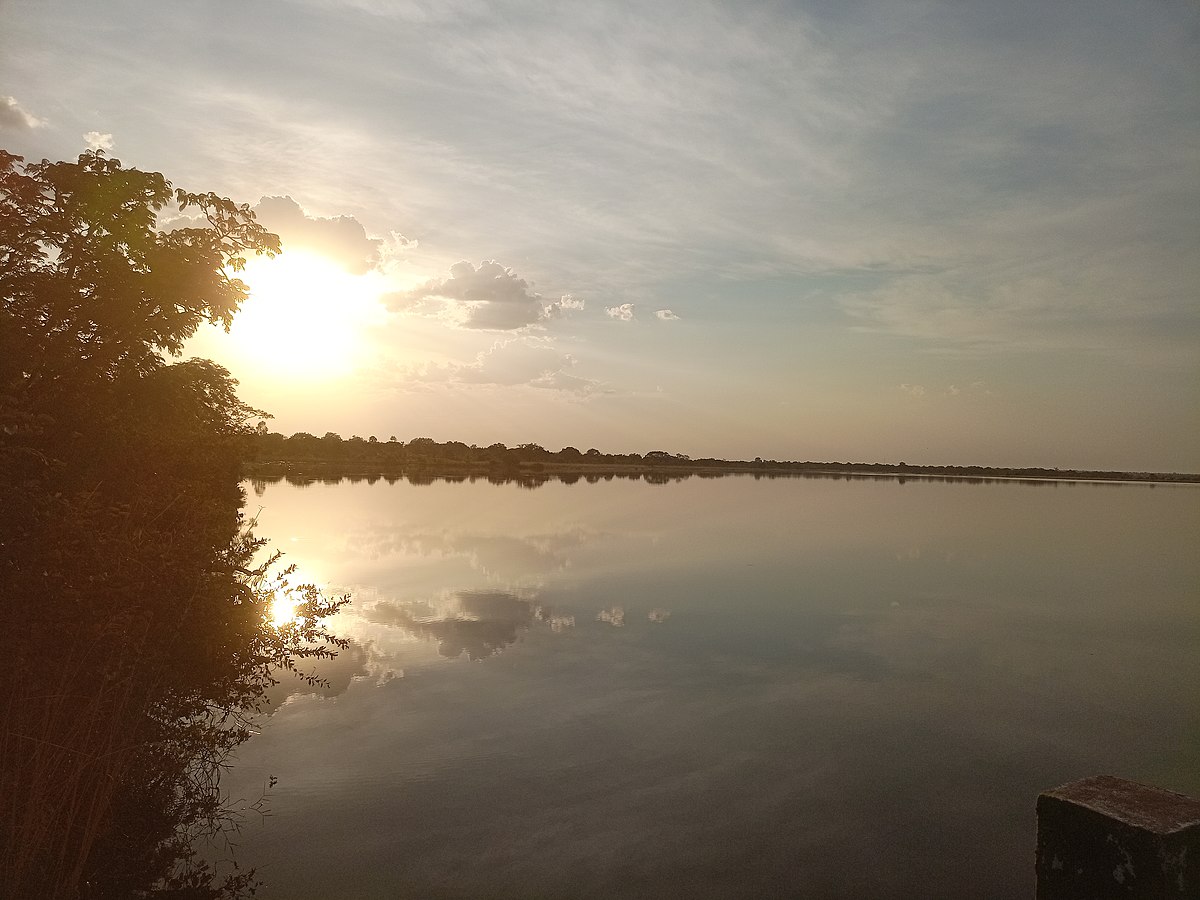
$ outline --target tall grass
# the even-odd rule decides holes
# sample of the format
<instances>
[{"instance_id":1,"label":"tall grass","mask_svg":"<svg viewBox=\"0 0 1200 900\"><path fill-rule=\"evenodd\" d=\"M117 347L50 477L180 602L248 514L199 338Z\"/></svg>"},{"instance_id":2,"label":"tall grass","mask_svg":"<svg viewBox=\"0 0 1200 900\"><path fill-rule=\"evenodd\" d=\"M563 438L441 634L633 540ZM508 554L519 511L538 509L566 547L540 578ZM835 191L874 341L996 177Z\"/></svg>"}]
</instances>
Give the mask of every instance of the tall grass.
<instances>
[{"instance_id":1,"label":"tall grass","mask_svg":"<svg viewBox=\"0 0 1200 900\"><path fill-rule=\"evenodd\" d=\"M125 661L113 657L114 648L129 646L123 641L84 641L65 633L57 637L64 641L56 680L46 681L44 666L19 666L12 674L5 704L4 727L0 739L0 794L7 833L0 852L0 896L15 898L69 898L87 895L82 878L96 840L106 826L113 798L129 775L128 766L136 748L130 741L138 733L139 693L132 675L119 676ZM45 648L45 640L28 640L25 646Z\"/></svg>"}]
</instances>

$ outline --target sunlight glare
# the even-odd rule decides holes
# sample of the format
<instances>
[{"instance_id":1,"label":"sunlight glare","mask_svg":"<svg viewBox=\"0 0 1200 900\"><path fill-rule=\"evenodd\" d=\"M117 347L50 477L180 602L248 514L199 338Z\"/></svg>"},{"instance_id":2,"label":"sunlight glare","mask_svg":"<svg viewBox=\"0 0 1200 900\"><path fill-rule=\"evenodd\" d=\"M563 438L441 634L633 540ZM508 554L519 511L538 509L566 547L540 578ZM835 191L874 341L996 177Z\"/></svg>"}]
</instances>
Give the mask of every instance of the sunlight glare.
<instances>
[{"instance_id":1,"label":"sunlight glare","mask_svg":"<svg viewBox=\"0 0 1200 900\"><path fill-rule=\"evenodd\" d=\"M272 259L258 258L250 260L239 277L250 287L250 295L235 318L229 337L242 357L257 368L274 375L307 380L329 379L350 373L367 350L363 331L377 306L379 286L372 274L353 276L325 257L302 252L285 252Z\"/></svg>"},{"instance_id":2,"label":"sunlight glare","mask_svg":"<svg viewBox=\"0 0 1200 900\"><path fill-rule=\"evenodd\" d=\"M297 568L288 575L279 575L270 586L273 596L266 614L267 621L278 630L290 625L302 623L302 618L297 612L305 600L304 592L300 590L301 586L316 584L315 580Z\"/></svg>"},{"instance_id":3,"label":"sunlight glare","mask_svg":"<svg viewBox=\"0 0 1200 900\"><path fill-rule=\"evenodd\" d=\"M272 601L269 614L270 622L275 628L279 629L291 624L297 620L296 611L301 601L293 595L288 593L277 593Z\"/></svg>"}]
</instances>

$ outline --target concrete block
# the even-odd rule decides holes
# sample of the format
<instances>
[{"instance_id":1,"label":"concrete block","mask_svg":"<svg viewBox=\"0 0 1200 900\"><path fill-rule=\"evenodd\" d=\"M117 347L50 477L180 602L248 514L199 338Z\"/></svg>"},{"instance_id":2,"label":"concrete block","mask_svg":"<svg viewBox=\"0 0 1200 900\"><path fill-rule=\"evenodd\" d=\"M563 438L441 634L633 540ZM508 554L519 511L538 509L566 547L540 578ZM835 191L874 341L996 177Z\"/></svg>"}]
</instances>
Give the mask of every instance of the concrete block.
<instances>
[{"instance_id":1,"label":"concrete block","mask_svg":"<svg viewBox=\"0 0 1200 900\"><path fill-rule=\"evenodd\" d=\"M1103 775L1080 780L1041 794L1037 802L1038 830L1036 864L1038 900L1158 900L1162 898L1200 900L1200 800L1112 776Z\"/></svg>"}]
</instances>

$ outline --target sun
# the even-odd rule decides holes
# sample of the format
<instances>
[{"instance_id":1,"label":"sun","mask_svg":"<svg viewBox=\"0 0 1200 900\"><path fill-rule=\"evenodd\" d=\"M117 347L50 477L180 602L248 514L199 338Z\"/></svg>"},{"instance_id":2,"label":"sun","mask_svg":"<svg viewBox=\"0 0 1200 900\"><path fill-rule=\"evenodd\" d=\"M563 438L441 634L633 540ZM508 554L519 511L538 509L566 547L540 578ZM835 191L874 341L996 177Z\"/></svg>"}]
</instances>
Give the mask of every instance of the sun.
<instances>
[{"instance_id":1,"label":"sun","mask_svg":"<svg viewBox=\"0 0 1200 900\"><path fill-rule=\"evenodd\" d=\"M351 373L369 350L363 332L378 304L379 285L371 275L351 275L323 256L302 252L285 252L273 258L258 257L249 261L239 275L251 292L234 319L229 335L230 344L244 362L266 374L285 377L292 381L326 380Z\"/></svg>"}]
</instances>

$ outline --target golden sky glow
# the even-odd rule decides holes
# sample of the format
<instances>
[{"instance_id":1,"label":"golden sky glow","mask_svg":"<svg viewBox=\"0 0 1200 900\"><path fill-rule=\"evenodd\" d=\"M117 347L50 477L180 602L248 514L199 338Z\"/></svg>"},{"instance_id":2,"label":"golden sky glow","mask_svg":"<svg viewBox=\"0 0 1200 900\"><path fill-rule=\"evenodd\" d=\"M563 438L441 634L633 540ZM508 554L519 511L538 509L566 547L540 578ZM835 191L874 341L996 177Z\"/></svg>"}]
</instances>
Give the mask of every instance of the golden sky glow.
<instances>
[{"instance_id":1,"label":"golden sky glow","mask_svg":"<svg viewBox=\"0 0 1200 900\"><path fill-rule=\"evenodd\" d=\"M240 275L252 292L236 318L228 336L208 335L238 360L238 368L291 381L323 381L351 374L369 354L363 331L377 307L379 280L375 274L351 275L327 258L303 251L290 251L271 259L261 258L250 260Z\"/></svg>"}]
</instances>

